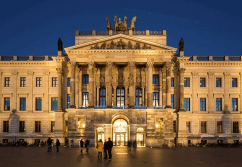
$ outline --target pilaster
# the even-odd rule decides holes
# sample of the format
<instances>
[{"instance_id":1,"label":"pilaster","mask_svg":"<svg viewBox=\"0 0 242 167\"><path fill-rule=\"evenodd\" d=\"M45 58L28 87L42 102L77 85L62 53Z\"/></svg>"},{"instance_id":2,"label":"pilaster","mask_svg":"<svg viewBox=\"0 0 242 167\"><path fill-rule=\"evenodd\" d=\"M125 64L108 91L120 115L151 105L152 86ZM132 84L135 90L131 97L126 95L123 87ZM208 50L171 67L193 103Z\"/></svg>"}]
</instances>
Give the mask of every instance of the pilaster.
<instances>
[{"instance_id":1,"label":"pilaster","mask_svg":"<svg viewBox=\"0 0 242 167\"><path fill-rule=\"evenodd\" d=\"M152 71L154 62L152 60L148 60L147 64L148 72L147 87L148 105L147 103L147 107L149 108L153 108L153 104L152 99L153 101L152 94L153 93L152 86L152 81L153 73Z\"/></svg>"},{"instance_id":2,"label":"pilaster","mask_svg":"<svg viewBox=\"0 0 242 167\"><path fill-rule=\"evenodd\" d=\"M71 80L70 95L70 108L75 108L75 72L76 62L72 61L71 63L70 61L71 69Z\"/></svg>"},{"instance_id":3,"label":"pilaster","mask_svg":"<svg viewBox=\"0 0 242 167\"><path fill-rule=\"evenodd\" d=\"M179 86L180 90L180 110L178 111L184 111L184 74L186 69L184 68L180 68L179 71L180 82Z\"/></svg>"}]
</instances>

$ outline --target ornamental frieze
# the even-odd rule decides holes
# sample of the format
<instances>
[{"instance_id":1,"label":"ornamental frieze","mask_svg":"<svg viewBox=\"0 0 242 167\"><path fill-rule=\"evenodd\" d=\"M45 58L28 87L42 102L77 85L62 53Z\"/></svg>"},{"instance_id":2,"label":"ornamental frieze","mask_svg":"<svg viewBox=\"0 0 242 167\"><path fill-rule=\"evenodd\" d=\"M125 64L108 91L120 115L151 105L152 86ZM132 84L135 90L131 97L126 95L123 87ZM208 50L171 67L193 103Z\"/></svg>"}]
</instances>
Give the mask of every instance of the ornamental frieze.
<instances>
[{"instance_id":1,"label":"ornamental frieze","mask_svg":"<svg viewBox=\"0 0 242 167\"><path fill-rule=\"evenodd\" d=\"M113 40L109 43L107 43L105 42L100 45L99 44L95 44L93 47L92 45L90 49L132 49L136 50L143 49L152 49L151 46L147 45L148 44L138 42L134 43L130 42L131 41L126 42L121 39L120 40L114 41Z\"/></svg>"}]
</instances>

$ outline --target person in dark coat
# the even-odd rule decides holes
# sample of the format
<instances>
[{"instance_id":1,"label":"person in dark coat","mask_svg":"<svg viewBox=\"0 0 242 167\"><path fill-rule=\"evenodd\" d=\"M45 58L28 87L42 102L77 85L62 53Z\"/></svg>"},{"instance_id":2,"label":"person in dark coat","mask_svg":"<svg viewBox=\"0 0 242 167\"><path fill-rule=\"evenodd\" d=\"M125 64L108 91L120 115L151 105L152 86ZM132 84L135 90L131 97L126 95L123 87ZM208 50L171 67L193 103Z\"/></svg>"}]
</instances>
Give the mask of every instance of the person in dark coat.
<instances>
[{"instance_id":1,"label":"person in dark coat","mask_svg":"<svg viewBox=\"0 0 242 167\"><path fill-rule=\"evenodd\" d=\"M56 141L56 147L58 153L59 151L59 149L60 143L58 139Z\"/></svg>"},{"instance_id":2,"label":"person in dark coat","mask_svg":"<svg viewBox=\"0 0 242 167\"><path fill-rule=\"evenodd\" d=\"M108 144L106 140L105 139L104 146L104 159L107 159L107 153L108 147L107 149L108 145Z\"/></svg>"},{"instance_id":3,"label":"person in dark coat","mask_svg":"<svg viewBox=\"0 0 242 167\"><path fill-rule=\"evenodd\" d=\"M81 140L80 143L81 150L81 154L83 151L84 143L82 138Z\"/></svg>"},{"instance_id":4,"label":"person in dark coat","mask_svg":"<svg viewBox=\"0 0 242 167\"><path fill-rule=\"evenodd\" d=\"M109 156L108 160L111 160L112 158L112 151L113 143L109 137L108 139L107 146L108 152L108 156Z\"/></svg>"},{"instance_id":5,"label":"person in dark coat","mask_svg":"<svg viewBox=\"0 0 242 167\"><path fill-rule=\"evenodd\" d=\"M137 148L137 144L136 140L134 140L133 145L134 150L135 152Z\"/></svg>"},{"instance_id":6,"label":"person in dark coat","mask_svg":"<svg viewBox=\"0 0 242 167\"><path fill-rule=\"evenodd\" d=\"M47 152L52 152L52 141L50 137L49 137L47 141L48 148Z\"/></svg>"},{"instance_id":7,"label":"person in dark coat","mask_svg":"<svg viewBox=\"0 0 242 167\"><path fill-rule=\"evenodd\" d=\"M85 142L86 152L88 152L89 146L89 142L88 138Z\"/></svg>"},{"instance_id":8,"label":"person in dark coat","mask_svg":"<svg viewBox=\"0 0 242 167\"><path fill-rule=\"evenodd\" d=\"M131 141L128 141L127 147L128 145L128 151L131 151Z\"/></svg>"}]
</instances>

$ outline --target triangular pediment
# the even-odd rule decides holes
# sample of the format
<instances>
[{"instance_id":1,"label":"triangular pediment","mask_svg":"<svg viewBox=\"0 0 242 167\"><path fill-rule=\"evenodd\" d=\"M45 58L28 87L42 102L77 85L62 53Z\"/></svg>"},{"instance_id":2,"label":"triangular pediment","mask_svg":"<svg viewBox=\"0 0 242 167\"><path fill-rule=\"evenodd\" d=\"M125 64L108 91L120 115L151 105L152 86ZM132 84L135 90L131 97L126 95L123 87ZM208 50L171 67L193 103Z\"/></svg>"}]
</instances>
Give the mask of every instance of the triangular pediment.
<instances>
[{"instance_id":1,"label":"triangular pediment","mask_svg":"<svg viewBox=\"0 0 242 167\"><path fill-rule=\"evenodd\" d=\"M65 49L66 52L69 53L82 50L89 51L95 51L100 50L98 51L105 50L128 50L126 51L135 50L146 50L146 51L150 50L150 51L154 50L165 51L169 51L175 53L177 49L177 48L172 47L165 45L138 38L133 36L121 34L117 34L119 35L115 35L108 37L84 43L66 48Z\"/></svg>"}]
</instances>

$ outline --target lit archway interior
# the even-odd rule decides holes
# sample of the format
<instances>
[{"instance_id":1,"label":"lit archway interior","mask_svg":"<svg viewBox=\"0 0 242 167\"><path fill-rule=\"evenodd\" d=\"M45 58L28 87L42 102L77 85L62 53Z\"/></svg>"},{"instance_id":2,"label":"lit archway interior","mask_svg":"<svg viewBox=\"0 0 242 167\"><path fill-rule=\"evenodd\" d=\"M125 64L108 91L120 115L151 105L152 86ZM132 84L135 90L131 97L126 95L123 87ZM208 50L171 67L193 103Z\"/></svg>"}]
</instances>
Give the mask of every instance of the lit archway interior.
<instances>
[{"instance_id":1,"label":"lit archway interior","mask_svg":"<svg viewBox=\"0 0 242 167\"><path fill-rule=\"evenodd\" d=\"M122 146L127 145L128 140L129 136L129 126L126 120L125 120L121 118L117 119L113 122L113 137L114 145L118 146Z\"/></svg>"}]
</instances>

